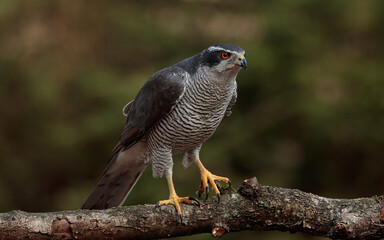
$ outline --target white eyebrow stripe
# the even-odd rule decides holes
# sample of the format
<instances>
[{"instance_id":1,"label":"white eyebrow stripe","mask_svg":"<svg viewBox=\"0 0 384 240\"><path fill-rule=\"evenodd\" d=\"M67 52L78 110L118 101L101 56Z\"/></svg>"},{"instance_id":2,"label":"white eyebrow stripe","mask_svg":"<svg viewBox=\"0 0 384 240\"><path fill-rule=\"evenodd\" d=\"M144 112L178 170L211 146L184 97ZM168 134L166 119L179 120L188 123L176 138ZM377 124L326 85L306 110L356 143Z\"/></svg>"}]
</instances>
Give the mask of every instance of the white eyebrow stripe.
<instances>
[{"instance_id":1,"label":"white eyebrow stripe","mask_svg":"<svg viewBox=\"0 0 384 240\"><path fill-rule=\"evenodd\" d=\"M210 47L206 50L211 51L224 51L229 52L233 54L239 54L239 52L232 51L227 49L222 48L220 47L212 46Z\"/></svg>"}]
</instances>

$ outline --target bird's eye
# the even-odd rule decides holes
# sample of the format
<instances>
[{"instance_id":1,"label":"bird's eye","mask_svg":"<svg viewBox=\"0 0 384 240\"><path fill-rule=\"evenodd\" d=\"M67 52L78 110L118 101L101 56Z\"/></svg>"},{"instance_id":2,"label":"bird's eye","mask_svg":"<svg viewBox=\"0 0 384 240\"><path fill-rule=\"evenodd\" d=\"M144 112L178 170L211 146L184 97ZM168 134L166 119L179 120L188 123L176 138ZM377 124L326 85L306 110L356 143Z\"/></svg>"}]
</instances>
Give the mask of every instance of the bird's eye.
<instances>
[{"instance_id":1,"label":"bird's eye","mask_svg":"<svg viewBox=\"0 0 384 240\"><path fill-rule=\"evenodd\" d=\"M221 54L221 58L224 59L228 59L230 55L228 52L224 52L224 50Z\"/></svg>"}]
</instances>

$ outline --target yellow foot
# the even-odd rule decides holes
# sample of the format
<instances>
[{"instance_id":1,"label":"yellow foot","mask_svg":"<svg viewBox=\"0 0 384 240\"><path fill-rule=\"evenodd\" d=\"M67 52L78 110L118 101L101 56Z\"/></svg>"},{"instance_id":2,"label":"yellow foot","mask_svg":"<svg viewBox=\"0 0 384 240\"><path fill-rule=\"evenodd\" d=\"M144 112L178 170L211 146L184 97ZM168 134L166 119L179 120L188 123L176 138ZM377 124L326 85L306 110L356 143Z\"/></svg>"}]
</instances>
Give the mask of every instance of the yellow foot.
<instances>
[{"instance_id":1,"label":"yellow foot","mask_svg":"<svg viewBox=\"0 0 384 240\"><path fill-rule=\"evenodd\" d=\"M180 206L179 202L180 203L184 203L191 204L196 203L199 207L200 205L200 204L198 200L196 198L192 197L179 197L175 194L171 194L168 200L164 200L157 202L155 208L159 207L163 205L174 205L177 211L181 222L182 222L182 214Z\"/></svg>"},{"instance_id":2,"label":"yellow foot","mask_svg":"<svg viewBox=\"0 0 384 240\"><path fill-rule=\"evenodd\" d=\"M201 182L198 191L199 198L201 198L201 194L205 192L206 196L205 200L207 200L209 191L209 183L215 192L218 198L218 202L220 202L220 192L217 186L217 182L221 181L222 182L228 183L229 187L231 187L231 183L229 179L228 178L215 175L210 172L205 168L202 165L198 164L201 176Z\"/></svg>"}]
</instances>

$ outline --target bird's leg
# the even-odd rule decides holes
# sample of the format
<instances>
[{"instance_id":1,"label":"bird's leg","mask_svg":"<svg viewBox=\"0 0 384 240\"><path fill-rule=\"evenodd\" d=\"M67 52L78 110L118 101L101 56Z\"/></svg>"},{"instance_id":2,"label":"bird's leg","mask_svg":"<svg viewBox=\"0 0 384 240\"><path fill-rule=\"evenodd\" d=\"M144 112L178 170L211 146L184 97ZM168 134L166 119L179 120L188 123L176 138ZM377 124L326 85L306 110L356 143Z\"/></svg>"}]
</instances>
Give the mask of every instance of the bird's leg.
<instances>
[{"instance_id":1,"label":"bird's leg","mask_svg":"<svg viewBox=\"0 0 384 240\"><path fill-rule=\"evenodd\" d=\"M230 187L231 183L229 179L225 177L218 176L213 174L205 168L199 159L197 158L195 162L196 162L198 168L201 176L201 182L199 187L198 192L200 198L202 193L206 192L206 196L205 201L208 197L209 189L209 185L207 184L210 184L215 192L218 198L218 203L220 200L220 192L218 188L216 183L217 181L221 181L229 184Z\"/></svg>"},{"instance_id":2,"label":"bird's leg","mask_svg":"<svg viewBox=\"0 0 384 240\"><path fill-rule=\"evenodd\" d=\"M163 200L156 203L156 207L158 207L162 205L174 205L177 211L180 218L181 223L182 221L182 214L181 209L179 203L186 203L191 204L196 203L199 207L200 205L200 204L198 200L196 198L192 197L178 197L175 190L172 178L172 176L170 176L166 178L168 183L170 195L168 200Z\"/></svg>"}]
</instances>

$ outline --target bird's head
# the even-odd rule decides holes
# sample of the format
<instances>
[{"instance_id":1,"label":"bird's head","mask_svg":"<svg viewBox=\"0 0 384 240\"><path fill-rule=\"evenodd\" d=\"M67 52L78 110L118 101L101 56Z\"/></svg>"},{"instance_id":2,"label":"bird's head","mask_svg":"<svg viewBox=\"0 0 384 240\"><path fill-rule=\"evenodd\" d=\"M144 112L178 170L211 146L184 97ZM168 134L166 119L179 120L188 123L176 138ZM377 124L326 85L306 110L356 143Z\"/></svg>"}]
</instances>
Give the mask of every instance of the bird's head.
<instances>
[{"instance_id":1,"label":"bird's head","mask_svg":"<svg viewBox=\"0 0 384 240\"><path fill-rule=\"evenodd\" d=\"M214 71L222 74L226 72L230 74L237 74L242 66L245 70L247 67L247 62L245 56L245 51L241 48L235 45L229 44L221 44L217 45L211 46L202 52L200 62L201 60L202 67L207 67L210 71Z\"/></svg>"}]
</instances>

